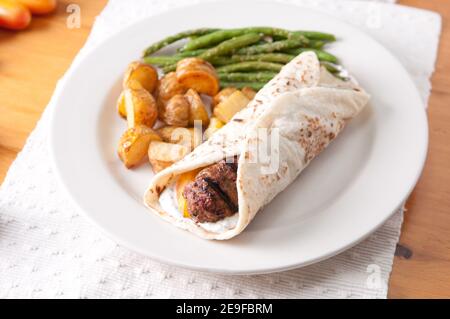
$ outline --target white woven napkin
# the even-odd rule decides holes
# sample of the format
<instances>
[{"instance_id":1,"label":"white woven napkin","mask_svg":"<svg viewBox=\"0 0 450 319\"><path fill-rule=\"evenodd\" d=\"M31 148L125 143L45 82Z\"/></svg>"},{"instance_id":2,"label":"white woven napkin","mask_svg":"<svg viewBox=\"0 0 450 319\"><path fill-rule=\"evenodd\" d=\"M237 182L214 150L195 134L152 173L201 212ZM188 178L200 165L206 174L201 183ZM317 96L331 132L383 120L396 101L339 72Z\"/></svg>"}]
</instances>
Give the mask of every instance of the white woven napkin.
<instances>
[{"instance_id":1,"label":"white woven napkin","mask_svg":"<svg viewBox=\"0 0 450 319\"><path fill-rule=\"evenodd\" d=\"M252 276L229 276L199 273L158 263L118 245L106 237L94 226L84 219L57 184L50 165L48 146L49 109L56 106L51 102L11 168L0 190L0 298L24 297L41 298L113 297L117 298L166 297L191 298L237 297L286 298L292 297L309 298L385 298L396 244L398 240L403 215L401 210L369 238L355 247L333 258L308 267L276 274ZM434 13L394 5L360 1L341 1L327 0L311 1L292 0L284 1L315 9L340 18L359 27L381 42L399 58L412 76L426 105L430 90L429 78L433 72L441 24L440 17ZM112 0L97 19L89 39L74 63L90 48L127 24L169 8L199 1L187 1Z\"/></svg>"}]
</instances>

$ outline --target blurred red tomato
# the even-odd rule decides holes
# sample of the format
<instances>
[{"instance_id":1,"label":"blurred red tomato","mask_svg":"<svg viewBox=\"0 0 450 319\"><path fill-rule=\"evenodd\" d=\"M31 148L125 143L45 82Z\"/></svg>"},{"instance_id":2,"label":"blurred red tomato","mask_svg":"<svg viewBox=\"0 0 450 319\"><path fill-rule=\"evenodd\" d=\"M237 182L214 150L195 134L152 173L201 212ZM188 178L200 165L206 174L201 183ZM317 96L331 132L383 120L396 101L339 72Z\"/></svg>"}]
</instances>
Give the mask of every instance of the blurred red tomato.
<instances>
[{"instance_id":1,"label":"blurred red tomato","mask_svg":"<svg viewBox=\"0 0 450 319\"><path fill-rule=\"evenodd\" d=\"M24 29L30 24L31 20L31 14L29 9L20 3L16 1L12 0L0 0L0 27L2 27L13 30L19 30Z\"/></svg>"}]
</instances>

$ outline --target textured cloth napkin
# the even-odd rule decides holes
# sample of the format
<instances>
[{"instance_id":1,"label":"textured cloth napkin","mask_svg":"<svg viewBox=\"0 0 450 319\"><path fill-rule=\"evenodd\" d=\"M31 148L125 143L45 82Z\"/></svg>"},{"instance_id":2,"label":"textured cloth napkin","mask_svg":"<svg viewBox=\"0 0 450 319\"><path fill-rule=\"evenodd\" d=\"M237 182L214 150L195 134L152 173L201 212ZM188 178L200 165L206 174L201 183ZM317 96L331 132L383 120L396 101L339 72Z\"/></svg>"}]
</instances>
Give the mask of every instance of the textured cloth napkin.
<instances>
[{"instance_id":1,"label":"textured cloth napkin","mask_svg":"<svg viewBox=\"0 0 450 319\"><path fill-rule=\"evenodd\" d=\"M377 231L359 245L325 261L300 269L274 274L250 276L230 276L200 273L158 263L118 245L103 235L95 225L91 225L80 213L57 183L50 164L48 145L49 112L55 105L51 101L36 128L30 136L23 150L12 165L0 191L0 298L26 297L37 298L206 298L292 298L385 298L396 244L398 240L403 216L402 208ZM319 0L313 1L290 0L284 2L315 9L342 19L362 29L379 41L400 59L414 80L426 106L430 90L429 78L433 72L441 25L440 16L434 13L380 2ZM132 22L173 7L200 2L191 0L185 1L111 0L97 19L87 43L73 63L73 68L88 50L104 39Z\"/></svg>"}]
</instances>

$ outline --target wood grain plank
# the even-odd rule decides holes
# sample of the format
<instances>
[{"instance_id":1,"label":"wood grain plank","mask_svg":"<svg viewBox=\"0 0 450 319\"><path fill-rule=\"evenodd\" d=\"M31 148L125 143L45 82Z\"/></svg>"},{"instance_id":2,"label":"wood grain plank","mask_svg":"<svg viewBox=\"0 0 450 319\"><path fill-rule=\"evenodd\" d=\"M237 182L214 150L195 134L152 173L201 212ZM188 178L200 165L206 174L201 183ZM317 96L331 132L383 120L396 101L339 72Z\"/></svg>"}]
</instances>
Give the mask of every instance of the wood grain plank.
<instances>
[{"instance_id":1,"label":"wood grain plank","mask_svg":"<svg viewBox=\"0 0 450 319\"><path fill-rule=\"evenodd\" d=\"M67 69L75 56L84 43L90 31L95 17L106 4L106 0L68 0L60 1L56 12L50 16L34 17L30 28L21 32L12 32L0 30L0 162L0 181L3 180L9 166L23 146L27 137L34 127L51 96L57 81ZM69 14L65 11L69 4L79 4L81 11L81 29L70 29L65 25Z\"/></svg>"},{"instance_id":2,"label":"wood grain plank","mask_svg":"<svg viewBox=\"0 0 450 319\"><path fill-rule=\"evenodd\" d=\"M419 182L406 205L407 210L400 240L400 244L410 248L413 254L409 259L395 257L388 294L390 298L450 298L450 142L450 7L450 2L435 0L400 0L401 4L432 10L440 13L443 18L443 28L436 71L432 81L433 87L428 110L430 140L428 157L424 171Z\"/></svg>"}]
</instances>

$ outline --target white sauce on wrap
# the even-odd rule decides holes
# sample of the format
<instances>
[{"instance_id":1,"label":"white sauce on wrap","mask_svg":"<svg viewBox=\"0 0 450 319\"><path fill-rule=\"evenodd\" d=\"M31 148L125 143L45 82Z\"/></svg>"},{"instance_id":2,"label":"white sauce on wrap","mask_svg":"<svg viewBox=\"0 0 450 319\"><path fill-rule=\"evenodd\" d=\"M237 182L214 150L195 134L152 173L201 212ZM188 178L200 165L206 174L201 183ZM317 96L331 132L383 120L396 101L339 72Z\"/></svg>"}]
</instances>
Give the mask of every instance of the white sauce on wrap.
<instances>
[{"instance_id":1,"label":"white sauce on wrap","mask_svg":"<svg viewBox=\"0 0 450 319\"><path fill-rule=\"evenodd\" d=\"M189 220L189 218L185 218L178 208L178 204L173 184L171 186L166 188L161 194L159 198L160 205L166 212L179 221L181 221L184 219ZM238 213L220 220L216 222L212 222L198 223L198 225L207 231L212 232L218 233L226 231L232 229L237 226L238 218Z\"/></svg>"}]
</instances>

